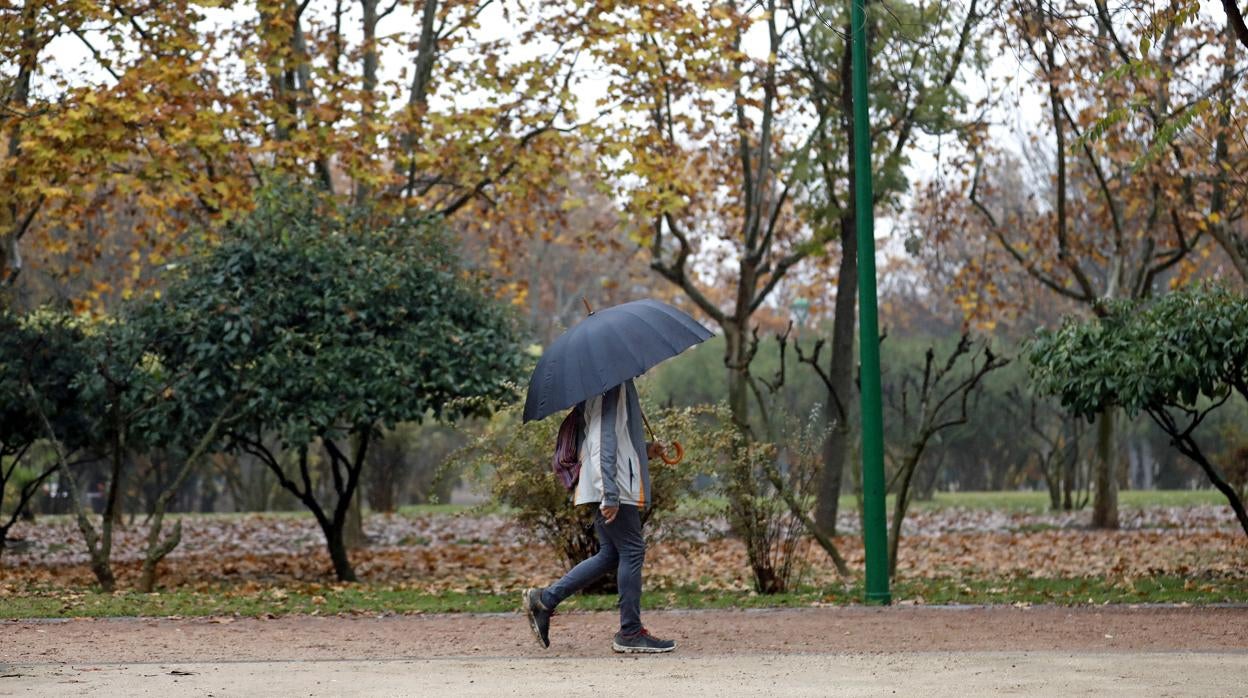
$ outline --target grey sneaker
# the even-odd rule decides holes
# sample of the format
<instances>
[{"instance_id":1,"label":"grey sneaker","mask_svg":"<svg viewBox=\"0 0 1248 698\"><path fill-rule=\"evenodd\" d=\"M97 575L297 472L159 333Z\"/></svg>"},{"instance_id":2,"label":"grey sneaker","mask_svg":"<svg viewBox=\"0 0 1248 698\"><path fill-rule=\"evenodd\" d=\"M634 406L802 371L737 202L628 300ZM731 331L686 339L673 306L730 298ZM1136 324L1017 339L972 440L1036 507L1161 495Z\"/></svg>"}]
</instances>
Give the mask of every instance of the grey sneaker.
<instances>
[{"instance_id":1,"label":"grey sneaker","mask_svg":"<svg viewBox=\"0 0 1248 698\"><path fill-rule=\"evenodd\" d=\"M550 648L549 633L550 619L552 614L541 602L541 590L529 588L522 591L522 607L525 611L532 631L543 648Z\"/></svg>"},{"instance_id":2,"label":"grey sneaker","mask_svg":"<svg viewBox=\"0 0 1248 698\"><path fill-rule=\"evenodd\" d=\"M616 633L613 640L613 650L618 653L664 653L673 651L676 646L675 642L670 640L663 640L656 638L643 628L640 632L634 635L625 635L621 632Z\"/></svg>"}]
</instances>

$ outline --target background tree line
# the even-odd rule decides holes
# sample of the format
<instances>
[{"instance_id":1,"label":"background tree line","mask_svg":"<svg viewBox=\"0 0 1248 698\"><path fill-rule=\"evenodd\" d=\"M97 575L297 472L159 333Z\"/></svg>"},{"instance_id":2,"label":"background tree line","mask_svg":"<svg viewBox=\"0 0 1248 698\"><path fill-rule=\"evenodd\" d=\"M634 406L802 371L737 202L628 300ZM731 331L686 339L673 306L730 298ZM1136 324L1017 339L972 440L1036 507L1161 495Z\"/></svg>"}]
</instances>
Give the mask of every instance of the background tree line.
<instances>
[{"instance_id":1,"label":"background tree line","mask_svg":"<svg viewBox=\"0 0 1248 698\"><path fill-rule=\"evenodd\" d=\"M132 300L169 292L169 270L194 264L254 221L274 177L408 231L436 218L467 272L492 276L491 295L515 307L521 345L543 345L578 318L580 298L601 306L648 294L681 304L716 328L722 338L650 379L656 404L725 403L746 444L817 438L814 474L776 486L760 455L741 497L791 498L811 515L802 526L828 537L836 533L840 495L856 461L856 283L847 11L838 3L800 1L597 3L458 1L59 2L26 0L0 7L0 269L3 305L19 316L45 306L109 322ZM1120 486L1195 485L1193 464L1175 456L1160 432L1106 400L1092 427L1031 387L1026 363L1015 360L967 383L989 355L1017 359L1036 328L1055 327L1063 316L1106 317L1115 301L1145 303L1198 280L1218 279L1238 290L1245 280L1245 49L1236 12L1202 12L1192 3L970 0L959 3L869 2L875 205L887 231L881 277L892 474L922 497L936 488L1044 487L1062 508L1093 500L1095 525L1115 527ZM429 496L423 476L402 490L403 471L466 436L395 423L382 447L327 455L331 469L353 468L380 509ZM256 434L242 456L211 454L216 469L188 475L171 504L192 505L188 491L230 493L236 507L290 504L308 488L274 490L273 428ZM1240 454L1242 436L1229 415L1203 449ZM144 483L179 479L157 461L130 465ZM814 432L780 426L816 410L825 424ZM922 394L961 413L922 412L912 400ZM1242 413L1242 398L1232 396L1220 416ZM786 443L778 443L771 463L784 465Z\"/></svg>"}]
</instances>

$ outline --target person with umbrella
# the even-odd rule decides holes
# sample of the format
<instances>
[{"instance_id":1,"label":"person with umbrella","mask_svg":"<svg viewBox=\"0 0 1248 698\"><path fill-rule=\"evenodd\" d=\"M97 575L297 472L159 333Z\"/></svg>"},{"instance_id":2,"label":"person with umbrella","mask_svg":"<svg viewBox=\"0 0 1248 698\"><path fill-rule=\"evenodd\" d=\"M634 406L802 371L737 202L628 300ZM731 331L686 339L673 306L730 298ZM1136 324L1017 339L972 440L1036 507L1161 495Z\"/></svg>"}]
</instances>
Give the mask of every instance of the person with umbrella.
<instances>
[{"instance_id":1,"label":"person with umbrella","mask_svg":"<svg viewBox=\"0 0 1248 698\"><path fill-rule=\"evenodd\" d=\"M543 647L549 647L550 616L561 601L616 569L620 603L620 628L613 638L612 649L622 653L661 653L675 650L675 642L654 637L642 626L640 614L642 575L646 546L642 530L642 512L651 500L648 460L663 453L659 443L645 441L640 403L633 379L658 363L713 335L708 330L680 310L656 301L644 300L616 306L590 316L556 340L543 355L531 379L525 409L525 421L542 418L576 404L580 468L573 504L595 506L594 527L600 546L597 554L582 562L549 587L524 590L521 601L534 634Z\"/></svg>"}]
</instances>

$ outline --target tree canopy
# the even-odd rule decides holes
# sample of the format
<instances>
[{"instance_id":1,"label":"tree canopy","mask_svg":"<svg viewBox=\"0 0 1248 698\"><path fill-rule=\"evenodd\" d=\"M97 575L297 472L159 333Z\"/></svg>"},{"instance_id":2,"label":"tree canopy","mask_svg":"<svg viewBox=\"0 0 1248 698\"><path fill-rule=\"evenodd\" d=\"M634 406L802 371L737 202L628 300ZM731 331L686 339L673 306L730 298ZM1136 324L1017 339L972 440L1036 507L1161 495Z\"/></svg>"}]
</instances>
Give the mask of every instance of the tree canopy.
<instances>
[{"instance_id":1,"label":"tree canopy","mask_svg":"<svg viewBox=\"0 0 1248 698\"><path fill-rule=\"evenodd\" d=\"M1217 488L1226 495L1248 534L1248 517L1238 496L1205 455L1194 437L1194 431L1210 412L1222 406L1235 394L1248 400L1248 299L1224 286L1197 286L1168 294L1150 304L1123 302L1109 304L1103 317L1090 320L1068 320L1057 331L1041 330L1027 351L1035 386L1041 392L1058 397L1068 410L1089 418L1110 407L1121 407L1132 415L1147 413L1171 438L1177 449L1200 464Z\"/></svg>"}]
</instances>

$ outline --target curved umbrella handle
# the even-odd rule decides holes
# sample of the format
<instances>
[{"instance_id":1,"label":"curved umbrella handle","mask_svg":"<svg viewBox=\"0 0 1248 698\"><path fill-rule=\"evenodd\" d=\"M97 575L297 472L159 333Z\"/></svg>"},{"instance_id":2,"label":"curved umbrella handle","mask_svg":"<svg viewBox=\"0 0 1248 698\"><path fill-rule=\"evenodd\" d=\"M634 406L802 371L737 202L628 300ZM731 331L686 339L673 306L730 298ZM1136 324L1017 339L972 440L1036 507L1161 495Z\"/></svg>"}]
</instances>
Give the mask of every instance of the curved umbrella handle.
<instances>
[{"instance_id":1,"label":"curved umbrella handle","mask_svg":"<svg viewBox=\"0 0 1248 698\"><path fill-rule=\"evenodd\" d=\"M660 454L660 458L668 465L674 465L680 463L683 459L684 452L683 448L679 442L673 441L670 446L676 451L674 457L669 459L666 447Z\"/></svg>"}]
</instances>

